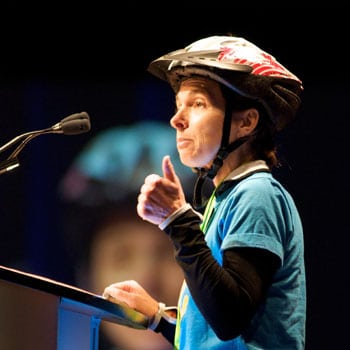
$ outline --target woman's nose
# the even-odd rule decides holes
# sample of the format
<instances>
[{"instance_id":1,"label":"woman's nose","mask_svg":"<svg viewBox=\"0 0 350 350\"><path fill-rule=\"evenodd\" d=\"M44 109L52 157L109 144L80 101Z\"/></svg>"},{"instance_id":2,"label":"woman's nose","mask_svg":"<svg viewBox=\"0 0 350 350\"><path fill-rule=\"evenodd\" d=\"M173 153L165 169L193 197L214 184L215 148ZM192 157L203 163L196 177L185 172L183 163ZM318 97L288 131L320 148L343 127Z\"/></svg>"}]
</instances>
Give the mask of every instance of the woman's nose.
<instances>
[{"instance_id":1,"label":"woman's nose","mask_svg":"<svg viewBox=\"0 0 350 350\"><path fill-rule=\"evenodd\" d=\"M172 117L170 120L170 125L174 128L178 130L181 129L179 130L185 129L187 124L185 116L183 111L182 110L178 110Z\"/></svg>"}]
</instances>

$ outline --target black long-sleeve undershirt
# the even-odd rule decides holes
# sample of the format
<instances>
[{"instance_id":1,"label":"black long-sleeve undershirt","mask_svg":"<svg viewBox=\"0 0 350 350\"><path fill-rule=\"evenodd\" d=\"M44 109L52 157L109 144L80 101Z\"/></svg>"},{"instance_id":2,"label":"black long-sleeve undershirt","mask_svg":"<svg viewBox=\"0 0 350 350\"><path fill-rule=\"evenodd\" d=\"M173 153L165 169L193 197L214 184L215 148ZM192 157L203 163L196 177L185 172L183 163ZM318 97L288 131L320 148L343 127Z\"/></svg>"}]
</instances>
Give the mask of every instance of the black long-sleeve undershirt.
<instances>
[{"instance_id":1,"label":"black long-sleeve undershirt","mask_svg":"<svg viewBox=\"0 0 350 350\"><path fill-rule=\"evenodd\" d=\"M280 264L279 257L265 250L256 248L238 248L226 250L223 257L223 266L220 266L213 256L205 240L204 235L200 229L200 219L194 211L188 210L168 225L164 230L169 236L175 247L176 260L184 272L186 282L197 306L218 337L223 340L229 340L241 334L246 328L263 299L274 275Z\"/></svg>"}]
</instances>

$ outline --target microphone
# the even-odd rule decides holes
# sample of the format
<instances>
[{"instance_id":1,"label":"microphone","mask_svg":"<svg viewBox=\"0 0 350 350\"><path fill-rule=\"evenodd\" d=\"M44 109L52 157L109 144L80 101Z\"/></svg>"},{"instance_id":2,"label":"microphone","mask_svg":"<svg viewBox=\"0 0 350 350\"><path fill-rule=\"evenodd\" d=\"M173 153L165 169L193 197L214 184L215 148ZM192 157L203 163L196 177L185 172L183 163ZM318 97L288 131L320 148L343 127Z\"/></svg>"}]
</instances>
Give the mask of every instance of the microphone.
<instances>
[{"instance_id":1,"label":"microphone","mask_svg":"<svg viewBox=\"0 0 350 350\"><path fill-rule=\"evenodd\" d=\"M90 124L90 120L88 115L85 111L80 113L76 113L69 116L63 119L58 123L53 126L52 127L52 132L57 133L62 133L66 135L73 135L83 133L89 131L91 126Z\"/></svg>"},{"instance_id":2,"label":"microphone","mask_svg":"<svg viewBox=\"0 0 350 350\"><path fill-rule=\"evenodd\" d=\"M68 116L63 119L59 122L48 128L33 131L22 134L16 137L2 146L0 149L0 153L1 153L13 146L17 143L21 142L19 146L15 149L5 161L0 162L0 174L5 173L19 166L18 155L29 141L36 137L40 135L52 133L62 134L67 135L75 135L87 132L91 129L91 125L89 116L87 112L80 112Z\"/></svg>"}]
</instances>

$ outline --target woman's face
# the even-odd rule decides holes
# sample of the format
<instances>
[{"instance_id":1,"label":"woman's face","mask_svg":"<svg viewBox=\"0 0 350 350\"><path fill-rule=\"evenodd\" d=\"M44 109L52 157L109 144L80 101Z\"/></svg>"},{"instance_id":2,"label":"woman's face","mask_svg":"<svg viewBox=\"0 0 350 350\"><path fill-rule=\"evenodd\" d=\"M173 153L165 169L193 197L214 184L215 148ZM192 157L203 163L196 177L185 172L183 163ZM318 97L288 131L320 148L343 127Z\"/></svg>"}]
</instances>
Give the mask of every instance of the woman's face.
<instances>
[{"instance_id":1,"label":"woman's face","mask_svg":"<svg viewBox=\"0 0 350 350\"><path fill-rule=\"evenodd\" d=\"M176 305L179 291L183 280L183 275L175 260L172 246L167 236L156 226L146 222L139 218L125 218L125 220L115 220L100 229L92 244L90 263L90 289L97 294L101 294L106 286L114 282L132 279L136 280L156 299L170 305ZM111 342L124 350L163 350L172 349L168 342L159 334L152 331L137 330L102 320L101 329Z\"/></svg>"},{"instance_id":2,"label":"woman's face","mask_svg":"<svg viewBox=\"0 0 350 350\"><path fill-rule=\"evenodd\" d=\"M170 121L171 126L176 129L177 137L177 147L182 162L189 167L209 167L212 161L220 148L225 109L225 101L222 92L218 83L209 79L198 77L192 77L183 81L176 96L176 112Z\"/></svg>"}]
</instances>

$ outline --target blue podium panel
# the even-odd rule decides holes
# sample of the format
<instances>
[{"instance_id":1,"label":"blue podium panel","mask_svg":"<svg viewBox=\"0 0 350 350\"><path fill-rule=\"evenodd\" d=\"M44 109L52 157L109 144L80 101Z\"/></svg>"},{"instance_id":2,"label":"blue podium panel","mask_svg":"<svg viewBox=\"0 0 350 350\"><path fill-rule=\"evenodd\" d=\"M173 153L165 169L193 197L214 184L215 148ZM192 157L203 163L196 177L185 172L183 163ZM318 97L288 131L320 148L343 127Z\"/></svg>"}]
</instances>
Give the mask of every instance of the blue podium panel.
<instances>
[{"instance_id":1,"label":"blue podium panel","mask_svg":"<svg viewBox=\"0 0 350 350\"><path fill-rule=\"evenodd\" d=\"M85 307L82 306L83 312L80 312L79 308L77 309L66 308L64 305L59 308L58 316L57 349L60 350L68 350L81 349L98 350L98 343L99 327L101 319L91 314L85 312Z\"/></svg>"}]
</instances>

